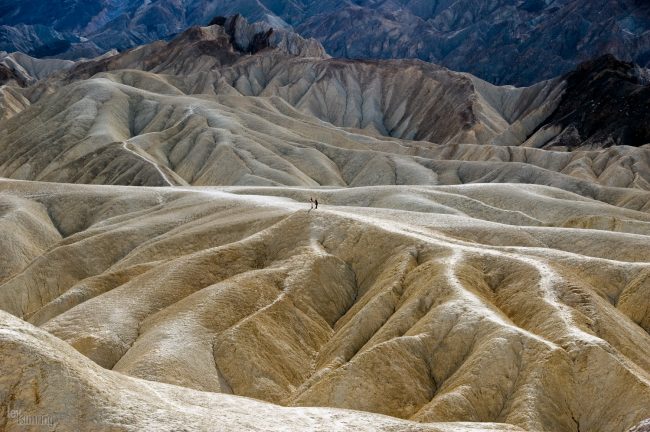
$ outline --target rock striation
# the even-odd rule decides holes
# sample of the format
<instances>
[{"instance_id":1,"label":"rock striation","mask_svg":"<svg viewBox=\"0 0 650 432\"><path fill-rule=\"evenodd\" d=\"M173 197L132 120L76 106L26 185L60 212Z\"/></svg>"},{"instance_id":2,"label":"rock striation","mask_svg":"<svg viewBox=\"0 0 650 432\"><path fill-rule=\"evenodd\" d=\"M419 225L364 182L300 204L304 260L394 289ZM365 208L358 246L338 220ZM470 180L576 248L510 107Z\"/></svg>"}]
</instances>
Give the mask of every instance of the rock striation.
<instances>
[{"instance_id":1,"label":"rock striation","mask_svg":"<svg viewBox=\"0 0 650 432\"><path fill-rule=\"evenodd\" d=\"M58 339L39 329L0 311L0 346L7 355L3 357L0 387L15 389L27 389L31 391L13 391L2 398L7 413L0 421L5 431L25 430L26 425L38 429L43 428L122 431L143 430L173 431L181 429L187 431L201 431L216 428L225 432L259 429L270 431L333 430L368 431L467 432L477 431L520 432L520 428L504 424L458 423L420 424L375 414L328 408L286 408L242 397L204 392L133 378L101 368ZM29 363L35 375L15 374L15 369ZM83 417L77 408L83 406Z\"/></svg>"},{"instance_id":2,"label":"rock striation","mask_svg":"<svg viewBox=\"0 0 650 432\"><path fill-rule=\"evenodd\" d=\"M29 56L19 52L9 54L5 52L0 52L0 85L15 84L21 87L25 87L33 84L54 74L72 67L75 63L72 61L53 59L40 59Z\"/></svg>"}]
</instances>

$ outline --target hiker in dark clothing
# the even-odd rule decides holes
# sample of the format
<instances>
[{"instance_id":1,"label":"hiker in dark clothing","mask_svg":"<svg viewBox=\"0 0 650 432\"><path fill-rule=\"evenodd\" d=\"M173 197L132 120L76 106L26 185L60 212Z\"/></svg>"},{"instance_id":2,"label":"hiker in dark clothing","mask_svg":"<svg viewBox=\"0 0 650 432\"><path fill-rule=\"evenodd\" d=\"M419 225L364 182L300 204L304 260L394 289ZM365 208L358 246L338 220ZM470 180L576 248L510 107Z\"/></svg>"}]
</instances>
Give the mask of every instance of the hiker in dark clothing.
<instances>
[{"instance_id":1,"label":"hiker in dark clothing","mask_svg":"<svg viewBox=\"0 0 650 432\"><path fill-rule=\"evenodd\" d=\"M318 200L317 199L314 201L315 205L315 209L319 208L318 207Z\"/></svg>"}]
</instances>

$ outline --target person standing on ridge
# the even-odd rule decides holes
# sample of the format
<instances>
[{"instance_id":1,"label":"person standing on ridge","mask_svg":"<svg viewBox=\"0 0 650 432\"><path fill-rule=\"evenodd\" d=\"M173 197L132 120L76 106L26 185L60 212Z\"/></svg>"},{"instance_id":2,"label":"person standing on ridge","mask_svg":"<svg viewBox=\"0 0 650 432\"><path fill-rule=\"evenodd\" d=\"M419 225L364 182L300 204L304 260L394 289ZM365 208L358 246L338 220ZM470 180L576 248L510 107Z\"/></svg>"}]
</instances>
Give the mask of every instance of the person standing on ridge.
<instances>
[{"instance_id":1,"label":"person standing on ridge","mask_svg":"<svg viewBox=\"0 0 650 432\"><path fill-rule=\"evenodd\" d=\"M310 197L310 210L314 208L314 201L312 197Z\"/></svg>"},{"instance_id":2,"label":"person standing on ridge","mask_svg":"<svg viewBox=\"0 0 650 432\"><path fill-rule=\"evenodd\" d=\"M318 201L316 198L314 202L315 204L315 209L319 208L318 207Z\"/></svg>"}]
</instances>

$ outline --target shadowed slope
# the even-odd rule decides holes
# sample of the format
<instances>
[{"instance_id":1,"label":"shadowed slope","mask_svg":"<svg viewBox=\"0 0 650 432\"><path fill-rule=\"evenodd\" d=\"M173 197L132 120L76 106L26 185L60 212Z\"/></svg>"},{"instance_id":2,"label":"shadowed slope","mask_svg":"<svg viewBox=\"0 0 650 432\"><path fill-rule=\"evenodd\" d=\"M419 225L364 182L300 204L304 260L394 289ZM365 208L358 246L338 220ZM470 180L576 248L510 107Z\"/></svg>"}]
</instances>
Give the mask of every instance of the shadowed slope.
<instances>
[{"instance_id":1,"label":"shadowed slope","mask_svg":"<svg viewBox=\"0 0 650 432\"><path fill-rule=\"evenodd\" d=\"M650 85L644 71L631 63L622 62L610 55L584 63L576 70L566 76L567 88L558 107L546 121L544 128L561 128L561 133L544 145L549 146L565 146L571 148L582 146L600 147L618 145L641 146L650 143Z\"/></svg>"}]
</instances>

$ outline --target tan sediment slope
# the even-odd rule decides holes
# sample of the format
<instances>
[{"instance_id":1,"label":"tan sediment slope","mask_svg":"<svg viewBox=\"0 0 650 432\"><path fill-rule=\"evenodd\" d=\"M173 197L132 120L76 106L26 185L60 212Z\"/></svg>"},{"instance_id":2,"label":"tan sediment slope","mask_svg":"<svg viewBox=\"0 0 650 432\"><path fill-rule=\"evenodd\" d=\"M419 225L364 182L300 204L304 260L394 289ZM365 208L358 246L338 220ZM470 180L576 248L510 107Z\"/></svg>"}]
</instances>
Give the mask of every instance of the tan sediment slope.
<instances>
[{"instance_id":1,"label":"tan sediment slope","mask_svg":"<svg viewBox=\"0 0 650 432\"><path fill-rule=\"evenodd\" d=\"M44 414L55 407L67 416L62 429L93 424L103 427L202 430L223 419L244 428L330 429L330 421L338 421L342 430L467 430L470 426L452 422L504 423L530 431L624 431L650 416L650 261L650 215L646 209L617 207L554 188L530 185L386 186L345 189L256 188L135 188L49 184L3 180L0 184L3 231L12 232L27 224L39 227L29 239L19 236L2 241L24 254L0 269L0 308L50 333L2 314L2 406ZM293 410L214 393L246 396L284 406L345 408L409 419L422 425L363 414L317 409ZM321 207L308 213L308 197L318 196ZM648 194L630 191L641 202ZM77 405L90 414L79 418ZM487 425L472 425L477 430L489 430ZM94 362L81 358L69 345Z\"/></svg>"},{"instance_id":2,"label":"tan sediment slope","mask_svg":"<svg viewBox=\"0 0 650 432\"><path fill-rule=\"evenodd\" d=\"M440 110L429 114L440 119L431 126L438 132L448 128L441 140L447 145L382 136L370 123L362 129L342 129L324 112L330 104L321 103L316 116L292 105L278 95L250 96L222 89L218 95L187 95L169 83L169 79L149 72L121 71L100 74L91 79L72 83L41 99L19 114L0 123L0 175L8 178L58 182L152 186L161 185L355 186L405 184L459 184L475 182L512 182L550 185L581 193L594 185L650 190L650 148L617 147L603 150L563 152L524 147L475 144L475 139L463 138L456 144L447 142L471 126L462 123L463 113L450 113L445 104L456 105L473 98L467 79L442 70L428 82L444 94L433 98L439 105L413 107L414 111ZM374 73L370 65L346 65L353 86L371 86L362 79ZM336 88L336 83L319 83L306 85L315 105L327 88ZM331 112L341 113L347 97L345 93L333 97ZM513 144L508 137L490 133L488 143ZM385 122L384 114L350 116ZM413 66L412 84L423 80L422 71ZM397 81L398 69L388 69L387 81ZM384 89L376 90L407 94L414 89ZM390 112L398 107L389 106L382 108ZM483 128L482 121L470 127ZM422 125L433 121L425 116ZM334 66L323 66L325 73Z\"/></svg>"},{"instance_id":3,"label":"tan sediment slope","mask_svg":"<svg viewBox=\"0 0 650 432\"><path fill-rule=\"evenodd\" d=\"M79 63L24 88L8 85L0 87L0 177L55 182L155 186L161 185L352 186L407 184L426 185L503 182L550 185L581 194L597 185L650 190L650 150L649 146L571 151L549 151L538 149L563 131L558 126L538 129L557 106L566 86L561 80L546 81L527 88L497 87L468 75L418 61L362 61L331 59L302 39L294 39L295 49L290 45L264 49L251 55L238 51L223 26L192 28L168 43L160 41L119 54Z\"/></svg>"},{"instance_id":4,"label":"tan sediment slope","mask_svg":"<svg viewBox=\"0 0 650 432\"><path fill-rule=\"evenodd\" d=\"M273 431L338 430L362 431L465 432L479 431L516 432L522 429L510 425L480 423L420 424L374 414L327 408L287 408L235 396L203 392L134 378L103 369L79 354L67 344L43 331L0 311L0 347L3 351L2 374L0 378L0 387L11 390L4 394L5 412L0 423L6 431L36 430L149 431L205 431L209 430L230 431L255 430ZM24 370L25 365L29 365L29 371L21 374L15 371Z\"/></svg>"}]
</instances>

